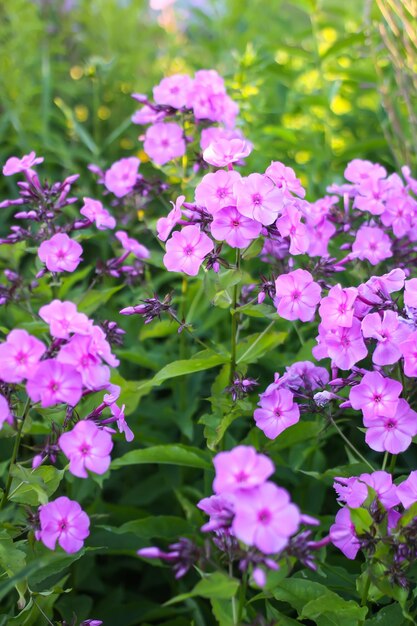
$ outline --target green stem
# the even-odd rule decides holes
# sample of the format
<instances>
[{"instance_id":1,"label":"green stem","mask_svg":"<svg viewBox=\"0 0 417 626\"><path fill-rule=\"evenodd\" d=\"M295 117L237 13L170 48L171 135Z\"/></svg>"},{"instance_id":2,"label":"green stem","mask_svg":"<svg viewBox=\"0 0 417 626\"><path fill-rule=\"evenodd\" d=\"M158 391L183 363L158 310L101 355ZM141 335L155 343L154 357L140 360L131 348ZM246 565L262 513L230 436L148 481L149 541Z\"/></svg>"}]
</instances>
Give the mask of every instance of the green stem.
<instances>
[{"instance_id":1,"label":"green stem","mask_svg":"<svg viewBox=\"0 0 417 626\"><path fill-rule=\"evenodd\" d=\"M231 600L232 602L232 610L233 622L234 626L237 626L239 622L238 623L238 618L236 601L236 597L234 595ZM229 574L230 578L233 578L233 566L232 562L229 562Z\"/></svg>"},{"instance_id":2,"label":"green stem","mask_svg":"<svg viewBox=\"0 0 417 626\"><path fill-rule=\"evenodd\" d=\"M275 322L275 320L274 320L270 322L270 323L258 337L238 359L237 364L238 364L244 360L247 356L249 354L253 351L256 346L269 331L273 326Z\"/></svg>"},{"instance_id":3,"label":"green stem","mask_svg":"<svg viewBox=\"0 0 417 626\"><path fill-rule=\"evenodd\" d=\"M363 590L361 598L361 606L363 607L367 605L369 589L370 589L371 579L368 572L366 574L364 587ZM358 626L363 626L365 622L361 620L358 624Z\"/></svg>"},{"instance_id":4,"label":"green stem","mask_svg":"<svg viewBox=\"0 0 417 626\"><path fill-rule=\"evenodd\" d=\"M238 617L238 624L242 623L243 617L243 612L245 607L248 578L248 574L247 570L244 574L240 588L239 602Z\"/></svg>"},{"instance_id":5,"label":"green stem","mask_svg":"<svg viewBox=\"0 0 417 626\"><path fill-rule=\"evenodd\" d=\"M369 462L356 448L349 440L344 434L333 419L334 418L330 417L330 421L338 433L349 447L353 450L358 457L374 472L375 470L374 468Z\"/></svg>"},{"instance_id":6,"label":"green stem","mask_svg":"<svg viewBox=\"0 0 417 626\"><path fill-rule=\"evenodd\" d=\"M23 414L20 423L19 423L9 467L5 488L0 506L0 509L3 509L7 501L9 495L10 489L12 482L12 476L11 471L13 466L16 462L17 457L20 445L23 427L26 418L29 412L30 408L30 399L28 398L25 405Z\"/></svg>"},{"instance_id":7,"label":"green stem","mask_svg":"<svg viewBox=\"0 0 417 626\"><path fill-rule=\"evenodd\" d=\"M397 457L398 456L393 454L391 458L391 460L389 468L389 473L393 474L394 473Z\"/></svg>"},{"instance_id":8,"label":"green stem","mask_svg":"<svg viewBox=\"0 0 417 626\"><path fill-rule=\"evenodd\" d=\"M184 330L192 337L192 339L202 346L204 349L209 350L213 350L213 348L211 347L194 334L194 333L187 324L183 326ZM175 314L170 312L170 316L180 327L183 324L178 318Z\"/></svg>"},{"instance_id":9,"label":"green stem","mask_svg":"<svg viewBox=\"0 0 417 626\"><path fill-rule=\"evenodd\" d=\"M230 369L229 380L230 384L232 384L236 366L237 340L238 329L239 315L236 310L238 300L239 292L239 283L236 283L233 287L232 303L231 314L232 318L231 323L231 346ZM240 248L236 250L236 269L240 271L241 253Z\"/></svg>"},{"instance_id":10,"label":"green stem","mask_svg":"<svg viewBox=\"0 0 417 626\"><path fill-rule=\"evenodd\" d=\"M388 458L388 451L386 451L384 455L383 461L382 465L381 470L384 471L386 467Z\"/></svg>"}]
</instances>

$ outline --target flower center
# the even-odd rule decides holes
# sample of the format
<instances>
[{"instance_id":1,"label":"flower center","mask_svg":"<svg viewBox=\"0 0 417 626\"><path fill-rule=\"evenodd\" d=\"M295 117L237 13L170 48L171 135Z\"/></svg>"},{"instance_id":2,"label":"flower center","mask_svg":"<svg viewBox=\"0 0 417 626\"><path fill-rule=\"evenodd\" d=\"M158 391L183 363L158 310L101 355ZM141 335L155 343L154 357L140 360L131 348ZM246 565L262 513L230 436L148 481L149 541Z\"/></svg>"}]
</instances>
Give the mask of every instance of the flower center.
<instances>
[{"instance_id":1,"label":"flower center","mask_svg":"<svg viewBox=\"0 0 417 626\"><path fill-rule=\"evenodd\" d=\"M87 456L89 453L91 448L88 444L84 442L79 449L82 456Z\"/></svg>"},{"instance_id":2,"label":"flower center","mask_svg":"<svg viewBox=\"0 0 417 626\"><path fill-rule=\"evenodd\" d=\"M49 388L52 392L56 392L59 391L60 387L60 384L56 381L55 380L51 380L49 384Z\"/></svg>"},{"instance_id":3,"label":"flower center","mask_svg":"<svg viewBox=\"0 0 417 626\"><path fill-rule=\"evenodd\" d=\"M262 204L262 197L259 193L252 195L252 200L253 204L258 205Z\"/></svg>"},{"instance_id":4,"label":"flower center","mask_svg":"<svg viewBox=\"0 0 417 626\"><path fill-rule=\"evenodd\" d=\"M397 423L393 420L389 420L386 424L386 428L388 429L392 429L395 428L396 424Z\"/></svg>"},{"instance_id":5,"label":"flower center","mask_svg":"<svg viewBox=\"0 0 417 626\"><path fill-rule=\"evenodd\" d=\"M58 524L59 530L62 532L66 530L68 526L67 520L65 519L61 519Z\"/></svg>"},{"instance_id":6,"label":"flower center","mask_svg":"<svg viewBox=\"0 0 417 626\"><path fill-rule=\"evenodd\" d=\"M227 189L225 188L218 188L217 191L217 197L221 199L225 198L227 195Z\"/></svg>"},{"instance_id":7,"label":"flower center","mask_svg":"<svg viewBox=\"0 0 417 626\"><path fill-rule=\"evenodd\" d=\"M298 290L296 290L292 292L291 297L293 301L295 301L299 300L300 296L301 296L301 292Z\"/></svg>"},{"instance_id":8,"label":"flower center","mask_svg":"<svg viewBox=\"0 0 417 626\"><path fill-rule=\"evenodd\" d=\"M193 254L194 250L194 249L191 245L187 245L184 249L184 254L187 256L191 256Z\"/></svg>"},{"instance_id":9,"label":"flower center","mask_svg":"<svg viewBox=\"0 0 417 626\"><path fill-rule=\"evenodd\" d=\"M272 516L271 517L271 513L268 509L264 509L258 512L258 520L261 524L266 525L270 523Z\"/></svg>"},{"instance_id":10,"label":"flower center","mask_svg":"<svg viewBox=\"0 0 417 626\"><path fill-rule=\"evenodd\" d=\"M246 481L248 477L248 476L242 469L239 473L235 474L235 478L236 482L240 483Z\"/></svg>"}]
</instances>

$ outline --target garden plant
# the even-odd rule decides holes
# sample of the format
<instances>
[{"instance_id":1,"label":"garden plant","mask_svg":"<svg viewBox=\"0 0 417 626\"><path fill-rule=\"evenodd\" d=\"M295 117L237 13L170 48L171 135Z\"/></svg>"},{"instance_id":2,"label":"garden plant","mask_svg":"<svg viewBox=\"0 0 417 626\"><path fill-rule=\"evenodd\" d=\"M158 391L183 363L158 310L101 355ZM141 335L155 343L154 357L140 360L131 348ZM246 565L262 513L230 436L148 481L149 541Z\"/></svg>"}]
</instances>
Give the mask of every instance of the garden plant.
<instances>
[{"instance_id":1,"label":"garden plant","mask_svg":"<svg viewBox=\"0 0 417 626\"><path fill-rule=\"evenodd\" d=\"M392 161L365 158L360 150L344 163L333 182L321 182L316 170L311 191L306 176L278 155L261 167L260 142L252 141L246 107L215 68L199 68L194 71L168 72L146 93L131 93L136 110L128 121L138 144L112 159L75 157L81 171L69 172L33 149L6 155L2 172L0 268L0 626L129 626L155 624L169 626L315 626L404 626L417 623L417 471L414 448L417 437L417 173L412 170L412 143L405 146L409 162L399 163L401 146Z\"/></svg>"}]
</instances>

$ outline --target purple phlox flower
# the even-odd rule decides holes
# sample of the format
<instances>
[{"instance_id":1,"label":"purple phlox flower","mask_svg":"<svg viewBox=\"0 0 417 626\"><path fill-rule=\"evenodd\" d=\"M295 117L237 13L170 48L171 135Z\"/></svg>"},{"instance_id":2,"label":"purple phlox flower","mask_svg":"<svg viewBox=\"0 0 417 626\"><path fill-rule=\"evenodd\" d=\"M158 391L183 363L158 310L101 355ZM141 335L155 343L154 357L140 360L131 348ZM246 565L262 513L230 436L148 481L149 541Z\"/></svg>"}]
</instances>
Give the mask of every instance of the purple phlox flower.
<instances>
[{"instance_id":1,"label":"purple phlox flower","mask_svg":"<svg viewBox=\"0 0 417 626\"><path fill-rule=\"evenodd\" d=\"M173 205L173 209L169 212L167 216L162 218L158 219L156 227L157 227L157 231L158 237L161 241L166 241L171 232L175 225L181 222L182 217L182 213L181 208L185 200L185 196L181 194L177 199L175 203L170 203Z\"/></svg>"},{"instance_id":2,"label":"purple phlox flower","mask_svg":"<svg viewBox=\"0 0 417 626\"><path fill-rule=\"evenodd\" d=\"M407 509L413 505L417 500L417 471L412 471L409 475L407 479L400 483L397 487L397 494L399 498L402 505Z\"/></svg>"},{"instance_id":3,"label":"purple phlox flower","mask_svg":"<svg viewBox=\"0 0 417 626\"><path fill-rule=\"evenodd\" d=\"M1 430L6 422L13 425L14 421L7 399L2 395L0 393L0 428Z\"/></svg>"},{"instance_id":4,"label":"purple phlox flower","mask_svg":"<svg viewBox=\"0 0 417 626\"><path fill-rule=\"evenodd\" d=\"M29 173L27 174L32 175L36 173L31 169L36 165L42 163L45 159L42 157L36 157L34 150L27 155L25 155L20 159L17 157L11 157L8 159L3 167L3 176L10 176L22 172Z\"/></svg>"},{"instance_id":5,"label":"purple phlox flower","mask_svg":"<svg viewBox=\"0 0 417 626\"><path fill-rule=\"evenodd\" d=\"M82 381L84 386L91 390L97 390L107 388L110 377L110 373L109 368L101 363L101 359L95 346L93 335L85 335L74 334L66 345L62 346L57 356L57 360L61 363L66 364L81 375Z\"/></svg>"},{"instance_id":6,"label":"purple phlox flower","mask_svg":"<svg viewBox=\"0 0 417 626\"><path fill-rule=\"evenodd\" d=\"M323 388L329 381L329 372L324 368L316 365L310 361L300 361L294 363L291 365L286 367L286 371L282 377L277 379L276 383L281 387L287 388L293 391L301 389L312 391L316 389ZM264 392L267 393L269 388Z\"/></svg>"},{"instance_id":7,"label":"purple phlox flower","mask_svg":"<svg viewBox=\"0 0 417 626\"><path fill-rule=\"evenodd\" d=\"M210 517L209 521L200 528L204 532L220 531L225 532L229 531L233 520L234 512L233 496L229 493L223 493L220 495L214 495L203 499L196 505Z\"/></svg>"},{"instance_id":8,"label":"purple phlox flower","mask_svg":"<svg viewBox=\"0 0 417 626\"><path fill-rule=\"evenodd\" d=\"M404 358L404 372L406 376L411 377L417 377L417 332L412 332L405 341L402 342L399 347Z\"/></svg>"},{"instance_id":9,"label":"purple phlox flower","mask_svg":"<svg viewBox=\"0 0 417 626\"><path fill-rule=\"evenodd\" d=\"M276 225L279 232L282 237L289 237L290 241L289 252L293 255L304 254L307 250L310 242L306 225L301 222L302 214L295 204L287 204L284 209L282 215L277 220Z\"/></svg>"},{"instance_id":10,"label":"purple phlox flower","mask_svg":"<svg viewBox=\"0 0 417 626\"><path fill-rule=\"evenodd\" d=\"M113 417L116 418L117 427L120 433L124 433L126 441L131 442L134 438L134 434L128 425L126 420L124 410L125 412L125 407L124 403L120 408L116 403L110 404L110 409Z\"/></svg>"},{"instance_id":11,"label":"purple phlox flower","mask_svg":"<svg viewBox=\"0 0 417 626\"><path fill-rule=\"evenodd\" d=\"M36 532L36 538L41 541L49 549L54 550L57 542L66 553L73 553L78 551L83 547L84 541L89 534L90 521L87 515L78 503L63 496L40 507L39 510L40 530Z\"/></svg>"},{"instance_id":12,"label":"purple phlox flower","mask_svg":"<svg viewBox=\"0 0 417 626\"><path fill-rule=\"evenodd\" d=\"M95 341L101 343L100 350L104 350L103 354L101 355L103 359L111 365L117 361L116 357L111 354L110 346L123 346L124 336L127 332L117 325L117 323L111 320L104 320L99 323L100 330L103 331L106 344L99 338L102 337L101 333L95 330L98 327L93 327L93 332L95 336Z\"/></svg>"},{"instance_id":13,"label":"purple phlox flower","mask_svg":"<svg viewBox=\"0 0 417 626\"><path fill-rule=\"evenodd\" d=\"M166 242L166 253L163 258L164 264L168 271L183 272L191 276L197 275L204 258L213 250L214 246L213 242L205 233L201 232L198 226L191 225L185 227L180 231L175 231L170 239Z\"/></svg>"},{"instance_id":14,"label":"purple phlox flower","mask_svg":"<svg viewBox=\"0 0 417 626\"><path fill-rule=\"evenodd\" d=\"M259 222L244 216L238 212L237 208L233 206L223 208L216 212L210 226L211 233L216 240L221 241L225 241L233 248L245 248L255 239L259 236L262 226Z\"/></svg>"},{"instance_id":15,"label":"purple phlox flower","mask_svg":"<svg viewBox=\"0 0 417 626\"><path fill-rule=\"evenodd\" d=\"M215 215L219 210L229 206L236 206L236 196L234 190L234 185L241 177L239 173L233 170L229 171L220 170L205 175L195 189L195 200L198 205L205 208L210 214Z\"/></svg>"},{"instance_id":16,"label":"purple phlox flower","mask_svg":"<svg viewBox=\"0 0 417 626\"><path fill-rule=\"evenodd\" d=\"M398 496L396 486L392 481L392 475L385 471L376 471L371 474L365 472L359 476L359 480L361 481L370 487L375 491L378 498L381 503L387 510L399 504L400 500Z\"/></svg>"},{"instance_id":17,"label":"purple phlox flower","mask_svg":"<svg viewBox=\"0 0 417 626\"><path fill-rule=\"evenodd\" d=\"M227 127L232 128L235 124L235 119L239 110L237 104L227 95L223 78L214 70L200 70L195 73L192 89L189 94L188 107L192 108L196 119L208 119L214 122L224 123Z\"/></svg>"},{"instance_id":18,"label":"purple phlox flower","mask_svg":"<svg viewBox=\"0 0 417 626\"><path fill-rule=\"evenodd\" d=\"M140 161L137 157L128 157L115 162L105 173L104 179L104 183L107 189L114 194L118 199L123 197L132 191L136 183Z\"/></svg>"},{"instance_id":19,"label":"purple phlox flower","mask_svg":"<svg viewBox=\"0 0 417 626\"><path fill-rule=\"evenodd\" d=\"M69 467L70 472L74 475L81 478L88 478L87 470L97 474L103 474L108 470L111 460L110 453L113 447L113 443L110 434L103 429L100 429L92 420L81 420L76 424L72 430L61 435L58 442L59 446L70 462Z\"/></svg>"},{"instance_id":20,"label":"purple phlox flower","mask_svg":"<svg viewBox=\"0 0 417 626\"><path fill-rule=\"evenodd\" d=\"M350 478L340 477L335 477L335 481L333 485L338 497L337 498L338 502L344 504L352 508L358 508L364 503L368 496L368 489L366 485L355 476Z\"/></svg>"},{"instance_id":21,"label":"purple phlox flower","mask_svg":"<svg viewBox=\"0 0 417 626\"><path fill-rule=\"evenodd\" d=\"M404 399L400 399L394 415L389 417L382 415L368 419L364 418L364 424L367 428L365 440L371 449L381 452L386 451L392 454L397 454L406 450L410 445L414 436L417 435L417 413L411 409L409 405Z\"/></svg>"},{"instance_id":22,"label":"purple phlox flower","mask_svg":"<svg viewBox=\"0 0 417 626\"><path fill-rule=\"evenodd\" d=\"M120 362L111 351L111 347L107 339L106 332L99 326L95 325L91 327L90 333L91 343L91 348L95 354L112 367L117 367L120 363Z\"/></svg>"},{"instance_id":23,"label":"purple phlox flower","mask_svg":"<svg viewBox=\"0 0 417 626\"><path fill-rule=\"evenodd\" d=\"M263 394L260 398L259 407L254 412L254 417L256 424L264 433L270 439L275 439L278 435L289 427L298 422L300 418L300 411L298 406L294 401L294 396L292 392L287 389L274 389L267 395Z\"/></svg>"},{"instance_id":24,"label":"purple phlox flower","mask_svg":"<svg viewBox=\"0 0 417 626\"><path fill-rule=\"evenodd\" d=\"M304 322L313 320L317 305L320 301L321 289L319 284L314 281L312 275L306 270L298 269L287 274L283 274L275 280L276 296L274 303L277 308L278 314L285 319L292 320L299 319Z\"/></svg>"},{"instance_id":25,"label":"purple phlox flower","mask_svg":"<svg viewBox=\"0 0 417 626\"><path fill-rule=\"evenodd\" d=\"M210 126L210 127L202 129L200 139L200 146L203 152L211 143L213 143L223 139L231 140L232 139L245 139L245 138L241 130L236 128L226 128L219 126Z\"/></svg>"},{"instance_id":26,"label":"purple phlox flower","mask_svg":"<svg viewBox=\"0 0 417 626\"><path fill-rule=\"evenodd\" d=\"M372 265L376 265L386 259L392 257L391 241L388 235L381 229L377 227L361 226L357 233L356 238L352 246L352 257L362 260L368 260Z\"/></svg>"},{"instance_id":27,"label":"purple phlox flower","mask_svg":"<svg viewBox=\"0 0 417 626\"><path fill-rule=\"evenodd\" d=\"M402 354L400 344L406 340L410 333L410 329L406 324L402 322L397 313L393 311L387 310L382 313L371 313L365 316L361 324L363 336L369 338L373 338L377 340L377 344L372 357L373 362L378 365L387 365L396 363L401 358Z\"/></svg>"},{"instance_id":28,"label":"purple phlox flower","mask_svg":"<svg viewBox=\"0 0 417 626\"><path fill-rule=\"evenodd\" d=\"M57 338L68 339L71 333L86 334L90 334L93 323L84 313L79 313L75 304L69 301L62 301L55 299L51 303L40 308L39 315L49 326L51 335Z\"/></svg>"},{"instance_id":29,"label":"purple phlox flower","mask_svg":"<svg viewBox=\"0 0 417 626\"><path fill-rule=\"evenodd\" d=\"M228 166L233 163L239 162L250 154L252 150L252 145L244 139L236 138L230 139L219 139L210 143L208 147L203 152L203 160L216 167L221 167Z\"/></svg>"},{"instance_id":30,"label":"purple phlox flower","mask_svg":"<svg viewBox=\"0 0 417 626\"><path fill-rule=\"evenodd\" d=\"M153 96L156 103L160 105L167 105L176 109L180 109L186 106L188 102L191 90L193 86L193 80L188 74L175 74L170 76L163 78L160 83L153 88Z\"/></svg>"},{"instance_id":31,"label":"purple phlox flower","mask_svg":"<svg viewBox=\"0 0 417 626\"><path fill-rule=\"evenodd\" d=\"M149 105L150 104L145 104L142 108L138 110L132 115L131 119L132 123L140 125L154 124L163 120L166 116L166 112L162 107L160 111L156 106L155 108Z\"/></svg>"},{"instance_id":32,"label":"purple phlox flower","mask_svg":"<svg viewBox=\"0 0 417 626\"><path fill-rule=\"evenodd\" d=\"M394 417L396 413L399 400L399 396L402 390L402 385L398 381L383 376L377 372L368 372L363 377L359 384L351 388L349 396L350 403L354 409L362 410L364 418L371 420L377 417Z\"/></svg>"},{"instance_id":33,"label":"purple phlox flower","mask_svg":"<svg viewBox=\"0 0 417 626\"><path fill-rule=\"evenodd\" d=\"M235 515L232 527L234 535L248 546L255 546L265 554L271 554L279 552L287 546L290 538L298 529L300 522L300 513L297 506L291 503L288 492L272 483L266 482L250 490L242 491L235 500Z\"/></svg>"},{"instance_id":34,"label":"purple phlox flower","mask_svg":"<svg viewBox=\"0 0 417 626\"><path fill-rule=\"evenodd\" d=\"M243 215L259 222L264 225L269 225L273 223L281 212L284 205L284 195L282 190L277 188L269 177L258 173L253 173L247 177L237 180L234 185L234 193L236 197L236 205L239 212Z\"/></svg>"},{"instance_id":35,"label":"purple phlox flower","mask_svg":"<svg viewBox=\"0 0 417 626\"><path fill-rule=\"evenodd\" d=\"M83 252L82 246L77 242L73 240L65 233L59 233L54 235L48 240L42 242L39 247L38 251L38 255L40 259L46 266L49 271L56 272L60 272L64 271L71 272L75 271L81 261L81 256Z\"/></svg>"},{"instance_id":36,"label":"purple phlox flower","mask_svg":"<svg viewBox=\"0 0 417 626\"><path fill-rule=\"evenodd\" d=\"M277 187L282 189L286 195L291 196L289 195L294 194L304 199L306 193L300 181L296 176L294 170L290 167L285 166L282 162L274 161L267 169L265 173L274 183Z\"/></svg>"},{"instance_id":37,"label":"purple phlox flower","mask_svg":"<svg viewBox=\"0 0 417 626\"><path fill-rule=\"evenodd\" d=\"M360 543L357 537L354 525L351 520L350 511L348 508L343 508L338 511L335 518L335 523L330 528L330 539L333 544L342 551L343 554L349 559L354 560L360 548Z\"/></svg>"},{"instance_id":38,"label":"purple phlox flower","mask_svg":"<svg viewBox=\"0 0 417 626\"><path fill-rule=\"evenodd\" d=\"M146 247L141 244L135 239L129 237L126 232L122 231L118 231L114 234L119 241L126 252L131 253L139 259L146 259L150 257L150 251Z\"/></svg>"},{"instance_id":39,"label":"purple phlox flower","mask_svg":"<svg viewBox=\"0 0 417 626\"><path fill-rule=\"evenodd\" d=\"M319 309L319 314L322 320L322 324L324 328L332 328L336 326L351 327L354 313L354 305L357 295L357 289L353 287L343 289L339 283L329 290L328 295L322 299Z\"/></svg>"},{"instance_id":40,"label":"purple phlox flower","mask_svg":"<svg viewBox=\"0 0 417 626\"><path fill-rule=\"evenodd\" d=\"M144 149L147 154L152 161L161 166L174 159L183 156L186 151L186 145L181 126L173 122L168 123L162 122L158 122L148 128L145 134Z\"/></svg>"},{"instance_id":41,"label":"purple phlox flower","mask_svg":"<svg viewBox=\"0 0 417 626\"><path fill-rule=\"evenodd\" d=\"M84 204L80 211L80 213L90 221L95 223L96 227L100 230L113 229L116 225L116 220L103 206L101 202L87 197L83 197Z\"/></svg>"},{"instance_id":42,"label":"purple phlox flower","mask_svg":"<svg viewBox=\"0 0 417 626\"><path fill-rule=\"evenodd\" d=\"M216 473L213 485L213 490L217 494L250 489L265 482L274 472L274 466L271 460L264 455L256 452L255 448L243 445L235 447L232 451L218 453L213 460Z\"/></svg>"},{"instance_id":43,"label":"purple phlox flower","mask_svg":"<svg viewBox=\"0 0 417 626\"><path fill-rule=\"evenodd\" d=\"M333 365L345 370L349 370L358 362L367 356L367 349L363 340L361 331L360 322L355 318L353 318L352 328L343 327L339 326L332 330L326 329L320 324L319 327L318 346L314 347L312 351L315 358L319 360L327 357L331 358Z\"/></svg>"},{"instance_id":44,"label":"purple phlox flower","mask_svg":"<svg viewBox=\"0 0 417 626\"><path fill-rule=\"evenodd\" d=\"M14 329L8 333L5 343L0 344L0 359L1 363L0 380L10 383L19 383L33 374L41 358L44 354L46 350L45 345L26 331L22 329Z\"/></svg>"},{"instance_id":45,"label":"purple phlox flower","mask_svg":"<svg viewBox=\"0 0 417 626\"><path fill-rule=\"evenodd\" d=\"M177 543L171 544L168 547L170 552L165 552L156 547L143 548L137 551L139 557L151 559L160 559L171 565L175 574L176 579L182 578L198 560L200 556L200 551L197 546L188 539L184 538L180 538Z\"/></svg>"},{"instance_id":46,"label":"purple phlox flower","mask_svg":"<svg viewBox=\"0 0 417 626\"><path fill-rule=\"evenodd\" d=\"M80 375L75 368L69 365L59 362L55 359L46 359L38 364L30 374L26 386L27 393L33 402L40 402L42 407L48 407L61 403L65 403L71 406L76 406L80 399L82 394L82 380Z\"/></svg>"},{"instance_id":47,"label":"purple phlox flower","mask_svg":"<svg viewBox=\"0 0 417 626\"><path fill-rule=\"evenodd\" d=\"M307 251L308 255L311 256L328 257L328 243L336 232L336 228L333 223L326 219L324 219L315 225L311 225L307 222L307 236L309 243Z\"/></svg>"}]
</instances>

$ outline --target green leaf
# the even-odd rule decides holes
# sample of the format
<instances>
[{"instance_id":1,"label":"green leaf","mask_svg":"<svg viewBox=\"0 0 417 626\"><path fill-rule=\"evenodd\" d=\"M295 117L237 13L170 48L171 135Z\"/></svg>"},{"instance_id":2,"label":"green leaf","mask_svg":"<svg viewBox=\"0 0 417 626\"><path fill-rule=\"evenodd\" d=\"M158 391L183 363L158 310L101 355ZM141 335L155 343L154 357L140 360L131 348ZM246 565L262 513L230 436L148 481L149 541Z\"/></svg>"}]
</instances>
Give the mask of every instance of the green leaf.
<instances>
[{"instance_id":1,"label":"green leaf","mask_svg":"<svg viewBox=\"0 0 417 626\"><path fill-rule=\"evenodd\" d=\"M11 578L26 566L26 556L24 552L18 548L6 530L2 529L0 532L0 566L5 572L9 578ZM15 588L18 592L21 605L24 605L24 595L27 589L27 584L22 582L16 582Z\"/></svg>"},{"instance_id":2,"label":"green leaf","mask_svg":"<svg viewBox=\"0 0 417 626\"><path fill-rule=\"evenodd\" d=\"M105 289L97 290L92 290L86 293L79 301L77 305L79 311L85 313L86 315L90 315L96 311L100 306L104 304L116 293L122 289L124 285L119 285L114 287Z\"/></svg>"},{"instance_id":3,"label":"green leaf","mask_svg":"<svg viewBox=\"0 0 417 626\"><path fill-rule=\"evenodd\" d=\"M356 533L359 535L369 531L373 523L372 518L370 514L366 509L362 508L350 508L350 515L353 525L354 523Z\"/></svg>"},{"instance_id":4,"label":"green leaf","mask_svg":"<svg viewBox=\"0 0 417 626\"><path fill-rule=\"evenodd\" d=\"M122 534L131 533L144 540L148 540L156 538L174 539L184 535L192 533L194 529L185 519L174 516L150 516L145 518L130 521L117 528L104 526L102 527L116 534Z\"/></svg>"},{"instance_id":5,"label":"green leaf","mask_svg":"<svg viewBox=\"0 0 417 626\"><path fill-rule=\"evenodd\" d=\"M160 464L170 464L201 469L211 469L212 466L206 453L199 449L178 444L170 444L166 445L160 445L138 450L132 450L121 457L114 460L111 465L112 469L133 465L153 463Z\"/></svg>"},{"instance_id":6,"label":"green leaf","mask_svg":"<svg viewBox=\"0 0 417 626\"><path fill-rule=\"evenodd\" d=\"M288 332L267 332L263 331L262 333L257 333L245 338L243 341L239 342L237 353L237 364L246 363L253 363L263 356L283 343L288 336Z\"/></svg>"},{"instance_id":7,"label":"green leaf","mask_svg":"<svg viewBox=\"0 0 417 626\"><path fill-rule=\"evenodd\" d=\"M164 606L168 606L172 604L177 603L192 597L202 597L212 599L230 599L235 595L239 587L239 582L219 572L215 572L215 573L208 575L200 581L197 584L191 592L178 595L166 602Z\"/></svg>"},{"instance_id":8,"label":"green leaf","mask_svg":"<svg viewBox=\"0 0 417 626\"><path fill-rule=\"evenodd\" d=\"M64 475L64 470L58 470L52 466L41 466L34 470L29 470L19 465L13 467L12 472L13 479L10 491L9 500L16 502L35 506L39 504L45 504L50 496L56 491Z\"/></svg>"},{"instance_id":9,"label":"green leaf","mask_svg":"<svg viewBox=\"0 0 417 626\"><path fill-rule=\"evenodd\" d=\"M410 624L409 620L404 620L400 606L395 603L385 607L384 607L374 616L372 618L365 621L365 626L406 626Z\"/></svg>"}]
</instances>

